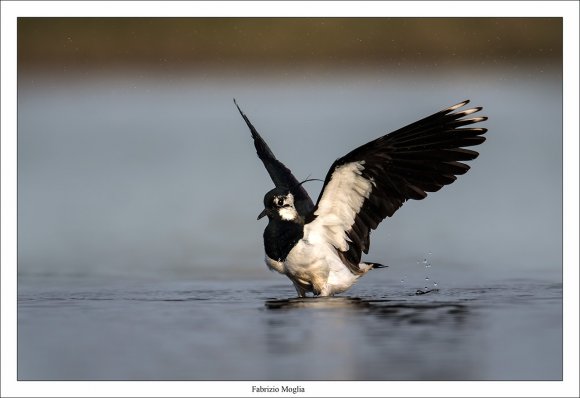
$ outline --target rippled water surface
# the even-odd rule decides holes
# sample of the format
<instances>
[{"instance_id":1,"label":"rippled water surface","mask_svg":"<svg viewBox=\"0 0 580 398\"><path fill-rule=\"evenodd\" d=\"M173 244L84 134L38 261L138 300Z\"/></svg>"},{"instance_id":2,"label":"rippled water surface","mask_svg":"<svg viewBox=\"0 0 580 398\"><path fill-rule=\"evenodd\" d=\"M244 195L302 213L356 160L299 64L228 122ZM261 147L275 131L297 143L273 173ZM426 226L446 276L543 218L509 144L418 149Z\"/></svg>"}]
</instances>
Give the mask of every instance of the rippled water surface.
<instances>
[{"instance_id":1,"label":"rippled water surface","mask_svg":"<svg viewBox=\"0 0 580 398\"><path fill-rule=\"evenodd\" d=\"M358 283L347 297L297 299L287 281L163 281L131 282L81 279L25 278L20 281L18 303L18 379L23 380L93 380L112 379L135 380L498 380L561 379L562 372L562 284L529 280L517 280L459 287L443 287L427 292L380 276Z\"/></svg>"}]
</instances>

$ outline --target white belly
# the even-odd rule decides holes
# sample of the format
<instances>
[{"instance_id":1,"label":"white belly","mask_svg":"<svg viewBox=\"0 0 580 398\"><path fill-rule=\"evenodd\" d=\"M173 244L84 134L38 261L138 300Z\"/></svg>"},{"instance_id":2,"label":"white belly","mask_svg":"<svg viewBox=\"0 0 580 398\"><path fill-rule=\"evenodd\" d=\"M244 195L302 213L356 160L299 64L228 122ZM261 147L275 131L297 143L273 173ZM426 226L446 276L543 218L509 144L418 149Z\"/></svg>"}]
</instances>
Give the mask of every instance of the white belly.
<instances>
[{"instance_id":1,"label":"white belly","mask_svg":"<svg viewBox=\"0 0 580 398\"><path fill-rule=\"evenodd\" d=\"M305 291L312 292L319 295L327 296L343 292L352 286L359 276L351 273L348 269L341 261L333 247L327 243L312 244L303 239L299 241L289 254L284 262L284 273L297 285Z\"/></svg>"}]
</instances>

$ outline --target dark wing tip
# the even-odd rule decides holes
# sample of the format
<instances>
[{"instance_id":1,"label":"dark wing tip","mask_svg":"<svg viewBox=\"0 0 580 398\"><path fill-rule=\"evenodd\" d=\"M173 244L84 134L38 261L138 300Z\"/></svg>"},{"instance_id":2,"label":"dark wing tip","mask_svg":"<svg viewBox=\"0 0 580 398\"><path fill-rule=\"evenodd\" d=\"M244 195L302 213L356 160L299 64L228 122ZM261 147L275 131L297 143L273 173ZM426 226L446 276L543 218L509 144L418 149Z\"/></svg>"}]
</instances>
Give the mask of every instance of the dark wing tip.
<instances>
[{"instance_id":1,"label":"dark wing tip","mask_svg":"<svg viewBox=\"0 0 580 398\"><path fill-rule=\"evenodd\" d=\"M480 107L476 107L468 109L455 113L454 115L459 118L476 113L482 110L484 108Z\"/></svg>"},{"instance_id":2,"label":"dark wing tip","mask_svg":"<svg viewBox=\"0 0 580 398\"><path fill-rule=\"evenodd\" d=\"M450 107L444 110L444 112L450 112L462 107L469 103L470 101L471 100L467 99Z\"/></svg>"},{"instance_id":3,"label":"dark wing tip","mask_svg":"<svg viewBox=\"0 0 580 398\"><path fill-rule=\"evenodd\" d=\"M233 98L233 101L242 117L245 119L246 119L246 116L245 115L239 106L235 98Z\"/></svg>"},{"instance_id":4,"label":"dark wing tip","mask_svg":"<svg viewBox=\"0 0 580 398\"><path fill-rule=\"evenodd\" d=\"M261 137L246 115L241 109L234 98L233 100L240 114L244 120L248 127L254 140L259 140L260 142L256 144L266 146L265 143L262 144L263 141ZM266 150L267 152L271 152L268 147Z\"/></svg>"}]
</instances>

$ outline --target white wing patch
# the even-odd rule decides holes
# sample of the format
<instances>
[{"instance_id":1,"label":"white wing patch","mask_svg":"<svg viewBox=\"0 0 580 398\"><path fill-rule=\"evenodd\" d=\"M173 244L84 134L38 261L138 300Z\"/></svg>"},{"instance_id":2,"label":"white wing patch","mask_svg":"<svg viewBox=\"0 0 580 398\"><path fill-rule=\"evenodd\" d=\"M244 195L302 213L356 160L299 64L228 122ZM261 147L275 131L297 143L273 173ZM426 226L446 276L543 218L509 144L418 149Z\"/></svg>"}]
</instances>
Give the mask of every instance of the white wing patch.
<instances>
[{"instance_id":1,"label":"white wing patch","mask_svg":"<svg viewBox=\"0 0 580 398\"><path fill-rule=\"evenodd\" d=\"M350 239L345 235L354 223L356 216L362 207L365 199L369 197L375 184L361 175L364 168L364 161L346 163L335 169L319 201L317 209L314 214L318 217L313 221L305 225L304 238L308 240L315 240L321 238L341 251L348 251Z\"/></svg>"}]
</instances>

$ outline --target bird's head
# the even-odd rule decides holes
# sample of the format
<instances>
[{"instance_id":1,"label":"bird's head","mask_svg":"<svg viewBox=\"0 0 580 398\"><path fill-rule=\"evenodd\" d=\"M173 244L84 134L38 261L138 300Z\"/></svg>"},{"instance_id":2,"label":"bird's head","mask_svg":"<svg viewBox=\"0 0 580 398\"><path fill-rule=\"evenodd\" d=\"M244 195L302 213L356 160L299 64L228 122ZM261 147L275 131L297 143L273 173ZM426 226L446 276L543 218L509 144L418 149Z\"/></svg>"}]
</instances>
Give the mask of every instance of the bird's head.
<instances>
[{"instance_id":1,"label":"bird's head","mask_svg":"<svg viewBox=\"0 0 580 398\"><path fill-rule=\"evenodd\" d=\"M299 215L294 205L294 195L286 188L277 187L266 193L264 200L264 209L257 218L258 220L266 216L270 219L299 222Z\"/></svg>"}]
</instances>

